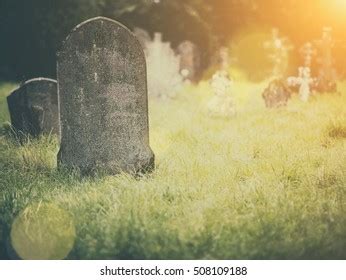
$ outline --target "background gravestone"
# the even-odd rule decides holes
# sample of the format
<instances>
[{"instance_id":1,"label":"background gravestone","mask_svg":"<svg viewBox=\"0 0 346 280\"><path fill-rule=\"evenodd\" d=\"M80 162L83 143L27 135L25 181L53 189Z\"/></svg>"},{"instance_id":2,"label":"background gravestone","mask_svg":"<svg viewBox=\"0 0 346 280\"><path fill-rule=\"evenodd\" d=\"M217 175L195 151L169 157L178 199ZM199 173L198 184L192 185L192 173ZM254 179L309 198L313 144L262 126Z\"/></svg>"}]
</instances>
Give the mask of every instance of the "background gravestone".
<instances>
[{"instance_id":1,"label":"background gravestone","mask_svg":"<svg viewBox=\"0 0 346 280\"><path fill-rule=\"evenodd\" d=\"M191 81L195 81L197 80L200 73L201 62L200 59L200 54L197 46L193 43L189 41L183 41L177 48L177 52L180 56L180 70L183 75L185 79L187 79Z\"/></svg>"},{"instance_id":2,"label":"background gravestone","mask_svg":"<svg viewBox=\"0 0 346 280\"><path fill-rule=\"evenodd\" d=\"M262 94L262 96L265 102L266 107L269 108L278 108L284 106L286 106L288 101L291 97L292 96L292 92L285 81L282 79L274 79L274 80L270 82L268 86L264 91Z\"/></svg>"},{"instance_id":3,"label":"background gravestone","mask_svg":"<svg viewBox=\"0 0 346 280\"><path fill-rule=\"evenodd\" d=\"M98 17L84 22L76 27L66 39L58 56L58 89L60 101L61 125L62 134L61 145L58 157L58 165L70 168L77 168L84 174L99 170L109 174L116 174L122 171L136 174L149 171L154 168L154 155L149 146L148 102L145 57L141 45L135 37L126 27L115 21L102 17Z\"/></svg>"},{"instance_id":4,"label":"background gravestone","mask_svg":"<svg viewBox=\"0 0 346 280\"><path fill-rule=\"evenodd\" d=\"M169 42L162 42L162 33L155 33L153 40L146 43L146 57L147 65L148 87L149 98L153 98L168 99L174 98L182 87L183 79L179 72L180 68L180 57L176 55Z\"/></svg>"},{"instance_id":5,"label":"background gravestone","mask_svg":"<svg viewBox=\"0 0 346 280\"><path fill-rule=\"evenodd\" d=\"M19 135L30 135L36 137L42 134L48 134L52 133L58 135L60 129L58 107L57 84L55 80L44 78L38 78L27 81L17 89L12 92L7 98L8 105L11 119L12 126Z\"/></svg>"}]
</instances>

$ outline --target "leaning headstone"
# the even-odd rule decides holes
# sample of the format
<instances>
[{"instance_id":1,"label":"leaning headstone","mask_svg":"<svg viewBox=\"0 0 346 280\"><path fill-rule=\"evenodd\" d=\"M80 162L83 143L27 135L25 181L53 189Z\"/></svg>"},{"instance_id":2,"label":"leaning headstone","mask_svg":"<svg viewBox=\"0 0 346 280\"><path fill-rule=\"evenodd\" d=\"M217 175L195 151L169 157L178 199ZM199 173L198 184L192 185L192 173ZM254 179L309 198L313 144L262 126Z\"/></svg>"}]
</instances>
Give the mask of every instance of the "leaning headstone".
<instances>
[{"instance_id":1,"label":"leaning headstone","mask_svg":"<svg viewBox=\"0 0 346 280\"><path fill-rule=\"evenodd\" d=\"M284 106L286 106L289 99L291 98L292 92L284 80L280 79L276 79L272 81L264 91L262 95L263 98L265 102L266 107L269 108L276 108Z\"/></svg>"},{"instance_id":2,"label":"leaning headstone","mask_svg":"<svg viewBox=\"0 0 346 280\"><path fill-rule=\"evenodd\" d=\"M35 79L29 80L24 83L17 89L12 92L7 98L11 121L12 126L15 132L20 136L29 135L34 137L38 137L42 134L54 134L59 135L60 127L58 108L57 83L55 80L44 78L37 78Z\"/></svg>"},{"instance_id":3,"label":"leaning headstone","mask_svg":"<svg viewBox=\"0 0 346 280\"><path fill-rule=\"evenodd\" d=\"M58 155L58 166L70 169L78 169L83 174L92 174L97 171L111 175L123 172L134 174L144 173L150 171L154 168L154 155L149 145L148 103L146 75L146 61L141 45L132 33L123 25L113 20L101 17L97 17L83 22L74 29L64 42L58 56L58 90L60 102L61 130L61 146Z\"/></svg>"}]
</instances>

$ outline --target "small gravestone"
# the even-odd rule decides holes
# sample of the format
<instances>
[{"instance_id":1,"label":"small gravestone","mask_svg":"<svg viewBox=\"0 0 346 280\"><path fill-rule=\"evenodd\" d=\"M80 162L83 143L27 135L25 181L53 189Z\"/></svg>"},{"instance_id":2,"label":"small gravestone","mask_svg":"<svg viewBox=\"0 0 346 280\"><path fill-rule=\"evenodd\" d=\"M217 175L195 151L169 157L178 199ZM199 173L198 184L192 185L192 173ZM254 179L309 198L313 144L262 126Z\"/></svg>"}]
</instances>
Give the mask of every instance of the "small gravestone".
<instances>
[{"instance_id":1,"label":"small gravestone","mask_svg":"<svg viewBox=\"0 0 346 280\"><path fill-rule=\"evenodd\" d=\"M12 92L7 98L11 121L14 131L19 135L30 135L34 137L37 137L42 134L54 134L59 135L60 126L59 123L58 102L57 89L57 81L45 78L36 78L23 83L20 87Z\"/></svg>"},{"instance_id":2,"label":"small gravestone","mask_svg":"<svg viewBox=\"0 0 346 280\"><path fill-rule=\"evenodd\" d=\"M271 82L270 82L268 86L264 91L262 95L263 98L265 102L266 107L269 108L276 108L284 106L286 106L289 99L291 98L292 92L284 80L280 79L276 79Z\"/></svg>"},{"instance_id":3,"label":"small gravestone","mask_svg":"<svg viewBox=\"0 0 346 280\"><path fill-rule=\"evenodd\" d=\"M149 146L149 134L146 65L145 57L140 43L126 27L115 21L102 17L98 17L82 23L75 28L63 43L62 48L58 54L58 89L60 101L61 127L61 145L58 157L58 166L72 169L77 168L84 174L91 174L97 171L108 174L117 174L123 171L132 174L137 174L151 171L154 167L154 155Z\"/></svg>"},{"instance_id":4,"label":"small gravestone","mask_svg":"<svg viewBox=\"0 0 346 280\"><path fill-rule=\"evenodd\" d=\"M230 117L236 115L236 110L235 105L233 100L232 91L231 92L233 82L229 75L227 71L221 71L216 72L213 76L210 82L211 87L213 91L214 95L208 104L209 114L214 117Z\"/></svg>"},{"instance_id":5,"label":"small gravestone","mask_svg":"<svg viewBox=\"0 0 346 280\"><path fill-rule=\"evenodd\" d=\"M189 41L185 41L178 45L177 52L180 57L180 72L186 81L187 80L192 81L196 81L198 78L201 65L200 56L200 54L197 46L193 43Z\"/></svg>"},{"instance_id":6,"label":"small gravestone","mask_svg":"<svg viewBox=\"0 0 346 280\"><path fill-rule=\"evenodd\" d=\"M300 99L304 102L307 102L309 99L311 94L311 90L315 81L315 79L311 78L311 71L309 67L299 67L299 76L297 77L290 77L286 80L288 85L291 89L298 88L299 88L298 91Z\"/></svg>"},{"instance_id":7,"label":"small gravestone","mask_svg":"<svg viewBox=\"0 0 346 280\"><path fill-rule=\"evenodd\" d=\"M211 60L211 64L213 65L217 68L222 71L228 71L231 65L231 60L233 60L230 56L230 52L228 47L223 46L218 49L212 57Z\"/></svg>"}]
</instances>

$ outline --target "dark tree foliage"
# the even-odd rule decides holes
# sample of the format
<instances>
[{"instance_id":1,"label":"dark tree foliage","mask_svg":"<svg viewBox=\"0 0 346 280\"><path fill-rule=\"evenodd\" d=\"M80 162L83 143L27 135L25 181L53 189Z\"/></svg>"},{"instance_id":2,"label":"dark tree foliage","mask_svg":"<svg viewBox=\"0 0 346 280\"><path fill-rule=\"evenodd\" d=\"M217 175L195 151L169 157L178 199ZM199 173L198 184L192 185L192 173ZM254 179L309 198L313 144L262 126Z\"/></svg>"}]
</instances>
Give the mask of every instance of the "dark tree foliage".
<instances>
[{"instance_id":1,"label":"dark tree foliage","mask_svg":"<svg viewBox=\"0 0 346 280\"><path fill-rule=\"evenodd\" d=\"M0 77L7 79L11 78L19 80L27 79L36 76L42 76L55 77L55 55L60 43L68 33L70 29L81 21L99 14L101 10L97 1L65 0L29 0L25 1L19 0L1 0L1 32L0 59L1 63L0 70Z\"/></svg>"},{"instance_id":2,"label":"dark tree foliage","mask_svg":"<svg viewBox=\"0 0 346 280\"><path fill-rule=\"evenodd\" d=\"M304 1L296 0L162 0L158 3L151 0L0 0L0 79L24 80L32 77L43 76L55 78L56 72L56 53L61 43L72 28L81 22L89 18L100 15L116 19L130 28L139 27L146 29L152 34L156 32L163 32L165 40L170 40L175 47L179 42L189 39L199 46L203 53L204 66L207 66L211 56L220 45L227 44L241 30L255 26L262 26L269 31L271 27L276 26L297 45L301 44L305 41L320 36L322 26L331 24L334 15L325 11L321 5L323 1L309 0ZM340 38L345 34L345 24L339 24ZM344 58L340 54L339 61Z\"/></svg>"}]
</instances>

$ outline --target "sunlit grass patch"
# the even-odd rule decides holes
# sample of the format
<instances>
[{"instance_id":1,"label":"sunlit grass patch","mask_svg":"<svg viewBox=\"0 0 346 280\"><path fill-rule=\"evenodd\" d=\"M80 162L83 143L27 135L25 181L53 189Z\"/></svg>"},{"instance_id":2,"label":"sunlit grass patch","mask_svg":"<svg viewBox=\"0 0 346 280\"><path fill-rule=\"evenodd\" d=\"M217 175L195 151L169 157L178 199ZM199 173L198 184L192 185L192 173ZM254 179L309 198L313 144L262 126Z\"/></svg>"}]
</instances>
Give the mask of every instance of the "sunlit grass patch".
<instances>
[{"instance_id":1,"label":"sunlit grass patch","mask_svg":"<svg viewBox=\"0 0 346 280\"><path fill-rule=\"evenodd\" d=\"M10 83L4 83L0 82L0 100L1 98L0 107L0 119L2 123L5 120L9 120L9 114L7 109L7 105L6 98L17 86L16 84Z\"/></svg>"},{"instance_id":2,"label":"sunlit grass patch","mask_svg":"<svg viewBox=\"0 0 346 280\"><path fill-rule=\"evenodd\" d=\"M320 259L345 259L346 234L345 197L346 166L344 133L345 99L345 87L341 86L342 95L316 95L305 105L295 96L285 108L267 110L260 95L266 84L252 84L241 80L234 83L234 97L238 115L230 118L210 118L206 106L213 93L207 81L186 87L176 98L170 101L150 100L150 142L156 156L156 170L151 174L139 180L128 175L82 177L76 172L58 171L56 167L57 139L47 136L26 141L21 145L6 134L0 134L0 239L2 244L7 244L13 225L26 209L43 202L57 207L69 215L75 228L74 245L66 256L53 246L54 258L87 259L257 259ZM46 242L22 242L18 248ZM9 121L7 112L0 114L2 124ZM5 93L0 100L0 108L6 108ZM6 251L1 251L2 257L8 258L10 254ZM29 232L37 228L35 222ZM49 233L60 234L58 229ZM49 217L43 221L49 224Z\"/></svg>"}]
</instances>

